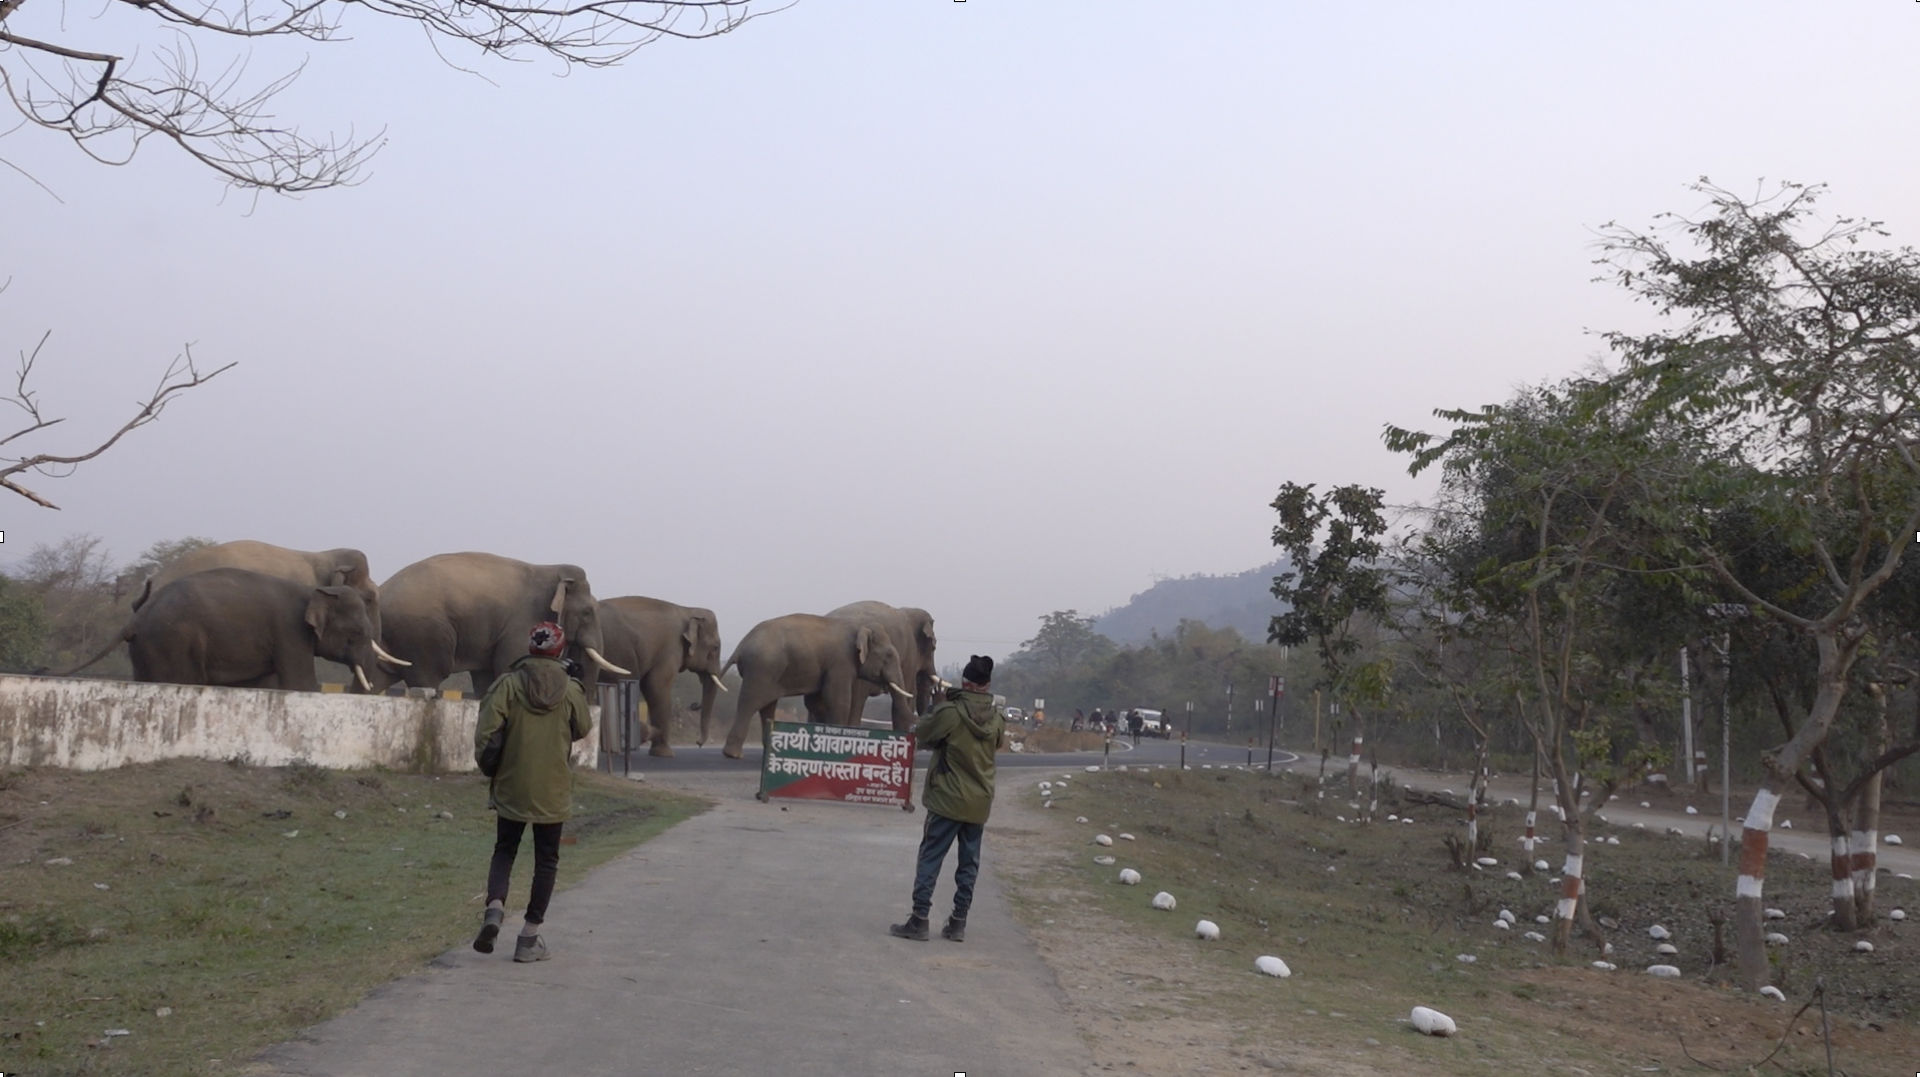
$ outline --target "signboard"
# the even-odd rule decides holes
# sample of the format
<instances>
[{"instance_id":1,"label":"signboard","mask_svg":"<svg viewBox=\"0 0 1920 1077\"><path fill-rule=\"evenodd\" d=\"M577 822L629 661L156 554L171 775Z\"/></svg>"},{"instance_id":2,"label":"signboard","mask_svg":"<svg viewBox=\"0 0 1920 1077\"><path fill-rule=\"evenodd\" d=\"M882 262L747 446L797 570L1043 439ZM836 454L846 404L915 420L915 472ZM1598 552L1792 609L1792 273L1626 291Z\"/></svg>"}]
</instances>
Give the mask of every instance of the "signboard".
<instances>
[{"instance_id":1,"label":"signboard","mask_svg":"<svg viewBox=\"0 0 1920 1077\"><path fill-rule=\"evenodd\" d=\"M912 786L915 745L913 734L879 729L799 723L774 722L766 741L758 798L765 801L772 797L836 800L848 802L893 805L912 811Z\"/></svg>"}]
</instances>

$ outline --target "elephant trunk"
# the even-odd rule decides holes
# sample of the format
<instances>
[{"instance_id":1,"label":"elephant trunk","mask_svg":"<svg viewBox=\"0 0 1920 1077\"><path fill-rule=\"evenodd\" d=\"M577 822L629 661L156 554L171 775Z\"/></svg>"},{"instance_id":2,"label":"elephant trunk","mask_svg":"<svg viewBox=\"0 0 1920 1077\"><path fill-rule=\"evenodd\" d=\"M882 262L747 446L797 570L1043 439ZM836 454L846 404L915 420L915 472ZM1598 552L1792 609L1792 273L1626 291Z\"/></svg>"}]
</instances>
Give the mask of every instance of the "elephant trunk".
<instances>
[{"instance_id":1,"label":"elephant trunk","mask_svg":"<svg viewBox=\"0 0 1920 1077\"><path fill-rule=\"evenodd\" d=\"M719 677L713 674L707 674L702 677L700 708L700 730L697 744L703 746L708 737L710 724L719 693L724 690Z\"/></svg>"}]
</instances>

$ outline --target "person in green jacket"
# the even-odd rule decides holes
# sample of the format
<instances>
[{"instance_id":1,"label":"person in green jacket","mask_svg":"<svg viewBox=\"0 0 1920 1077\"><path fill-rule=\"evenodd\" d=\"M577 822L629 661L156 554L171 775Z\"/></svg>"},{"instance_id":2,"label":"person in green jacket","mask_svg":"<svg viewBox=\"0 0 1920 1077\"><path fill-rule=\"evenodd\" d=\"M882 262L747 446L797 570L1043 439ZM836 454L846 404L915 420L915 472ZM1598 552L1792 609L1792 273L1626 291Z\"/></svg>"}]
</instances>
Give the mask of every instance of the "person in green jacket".
<instances>
[{"instance_id":1,"label":"person in green jacket","mask_svg":"<svg viewBox=\"0 0 1920 1077\"><path fill-rule=\"evenodd\" d=\"M928 771L922 801L926 815L909 920L889 927L891 935L925 942L929 937L929 918L936 881L949 847L959 842L953 912L940 934L955 943L963 941L978 870L984 827L990 813L994 793L995 755L1005 744L1005 718L988 691L993 667L992 657L974 655L964 669L961 688L954 689L919 722L914 732L919 746L934 752L934 762Z\"/></svg>"},{"instance_id":2,"label":"person in green jacket","mask_svg":"<svg viewBox=\"0 0 1920 1077\"><path fill-rule=\"evenodd\" d=\"M504 918L510 876L525 829L532 826L535 862L531 893L513 958L517 962L545 961L550 955L539 934L556 881L561 832L572 808L571 743L588 735L591 725L584 689L559 659L567 644L561 626L545 621L531 629L528 655L518 660L485 692L475 733L475 760L490 779L489 807L497 813L496 837L486 888L487 906L473 948L490 954Z\"/></svg>"}]
</instances>

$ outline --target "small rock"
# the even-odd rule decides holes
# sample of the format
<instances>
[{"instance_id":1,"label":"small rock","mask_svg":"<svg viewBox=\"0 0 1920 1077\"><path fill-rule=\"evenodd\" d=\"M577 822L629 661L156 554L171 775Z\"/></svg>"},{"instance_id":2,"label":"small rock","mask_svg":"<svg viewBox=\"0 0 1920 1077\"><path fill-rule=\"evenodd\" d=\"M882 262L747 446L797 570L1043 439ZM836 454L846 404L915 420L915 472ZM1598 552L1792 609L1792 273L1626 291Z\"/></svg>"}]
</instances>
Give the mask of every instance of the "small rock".
<instances>
[{"instance_id":1,"label":"small rock","mask_svg":"<svg viewBox=\"0 0 1920 1077\"><path fill-rule=\"evenodd\" d=\"M1678 954L1677 947L1670 943L1660 943L1656 948L1656 952L1663 956L1673 956Z\"/></svg>"},{"instance_id":2,"label":"small rock","mask_svg":"<svg viewBox=\"0 0 1920 1077\"><path fill-rule=\"evenodd\" d=\"M455 817L452 812L443 810L435 814L439 819L451 820Z\"/></svg>"},{"instance_id":3,"label":"small rock","mask_svg":"<svg viewBox=\"0 0 1920 1077\"><path fill-rule=\"evenodd\" d=\"M1785 912L1776 908L1767 908L1765 911L1765 917L1769 920L1777 920L1785 918Z\"/></svg>"},{"instance_id":4,"label":"small rock","mask_svg":"<svg viewBox=\"0 0 1920 1077\"><path fill-rule=\"evenodd\" d=\"M74 861L68 857L62 856L46 860L44 863L47 866L68 866L72 865Z\"/></svg>"},{"instance_id":5,"label":"small rock","mask_svg":"<svg viewBox=\"0 0 1920 1077\"><path fill-rule=\"evenodd\" d=\"M1209 920L1201 919L1197 924L1195 930L1197 937L1203 940L1218 940L1220 936L1220 930L1217 924Z\"/></svg>"},{"instance_id":6,"label":"small rock","mask_svg":"<svg viewBox=\"0 0 1920 1077\"><path fill-rule=\"evenodd\" d=\"M1896 908L1889 913L1889 919L1896 921L1903 921L1908 917L1904 909Z\"/></svg>"},{"instance_id":7,"label":"small rock","mask_svg":"<svg viewBox=\"0 0 1920 1077\"><path fill-rule=\"evenodd\" d=\"M1550 863L1543 859L1534 861L1533 869L1537 871L1546 871L1550 870Z\"/></svg>"},{"instance_id":8,"label":"small rock","mask_svg":"<svg viewBox=\"0 0 1920 1077\"><path fill-rule=\"evenodd\" d=\"M282 833L284 838L297 838L300 832L298 829L297 829Z\"/></svg>"},{"instance_id":9,"label":"small rock","mask_svg":"<svg viewBox=\"0 0 1920 1077\"><path fill-rule=\"evenodd\" d=\"M1103 834L1097 834L1093 840L1094 844L1102 846L1112 846L1113 840L1109 835Z\"/></svg>"},{"instance_id":10,"label":"small rock","mask_svg":"<svg viewBox=\"0 0 1920 1077\"><path fill-rule=\"evenodd\" d=\"M1469 954L1456 954L1456 961L1462 963L1471 964L1477 962L1477 956Z\"/></svg>"},{"instance_id":11,"label":"small rock","mask_svg":"<svg viewBox=\"0 0 1920 1077\"><path fill-rule=\"evenodd\" d=\"M1643 801L1638 805L1643 808L1651 808L1651 803L1647 801Z\"/></svg>"},{"instance_id":12,"label":"small rock","mask_svg":"<svg viewBox=\"0 0 1920 1077\"><path fill-rule=\"evenodd\" d=\"M1881 839L1884 843L1889 845L1898 846L1903 844L1901 837L1896 834L1887 834Z\"/></svg>"},{"instance_id":13,"label":"small rock","mask_svg":"<svg viewBox=\"0 0 1920 1077\"><path fill-rule=\"evenodd\" d=\"M104 1031L104 1036L109 1038L124 1037L132 1035L131 1031L127 1029L108 1029Z\"/></svg>"},{"instance_id":14,"label":"small rock","mask_svg":"<svg viewBox=\"0 0 1920 1077\"><path fill-rule=\"evenodd\" d=\"M1602 960L1598 960L1591 963L1591 967L1603 971L1613 971L1618 967L1613 963Z\"/></svg>"},{"instance_id":15,"label":"small rock","mask_svg":"<svg viewBox=\"0 0 1920 1077\"><path fill-rule=\"evenodd\" d=\"M1510 924L1516 921L1516 915L1507 909L1502 908L1497 915L1497 919Z\"/></svg>"},{"instance_id":16,"label":"small rock","mask_svg":"<svg viewBox=\"0 0 1920 1077\"><path fill-rule=\"evenodd\" d=\"M1458 1030L1453 1019L1443 1013L1424 1006L1416 1006L1411 1010L1410 1021L1414 1028L1423 1034L1441 1037L1451 1036Z\"/></svg>"},{"instance_id":17,"label":"small rock","mask_svg":"<svg viewBox=\"0 0 1920 1077\"><path fill-rule=\"evenodd\" d=\"M1685 809L1685 814L1692 815L1699 815L1698 810L1694 806L1688 805Z\"/></svg>"},{"instance_id":18,"label":"small rock","mask_svg":"<svg viewBox=\"0 0 1920 1077\"><path fill-rule=\"evenodd\" d=\"M1121 840L1134 841L1137 839L1130 833L1122 832L1118 836Z\"/></svg>"},{"instance_id":19,"label":"small rock","mask_svg":"<svg viewBox=\"0 0 1920 1077\"><path fill-rule=\"evenodd\" d=\"M1661 978L1679 978L1682 972L1675 966L1663 964L1657 964L1648 967L1647 972L1651 975Z\"/></svg>"},{"instance_id":20,"label":"small rock","mask_svg":"<svg viewBox=\"0 0 1920 1077\"><path fill-rule=\"evenodd\" d=\"M1780 821L1779 827L1782 829L1793 829L1793 825L1792 820L1789 819Z\"/></svg>"},{"instance_id":21,"label":"small rock","mask_svg":"<svg viewBox=\"0 0 1920 1077\"><path fill-rule=\"evenodd\" d=\"M1759 993L1764 997L1779 1001L1785 1001L1785 995L1780 989L1772 985L1766 985L1761 988Z\"/></svg>"},{"instance_id":22,"label":"small rock","mask_svg":"<svg viewBox=\"0 0 1920 1077\"><path fill-rule=\"evenodd\" d=\"M347 818L347 812L343 809L341 810L336 810L333 814L335 818L343 820Z\"/></svg>"},{"instance_id":23,"label":"small rock","mask_svg":"<svg viewBox=\"0 0 1920 1077\"><path fill-rule=\"evenodd\" d=\"M1141 876L1137 870L1130 868L1120 870L1118 880L1121 884L1130 886L1138 884L1141 880Z\"/></svg>"},{"instance_id":24,"label":"small rock","mask_svg":"<svg viewBox=\"0 0 1920 1077\"><path fill-rule=\"evenodd\" d=\"M1498 859L1491 857L1480 857L1476 859L1475 863L1482 867L1493 867L1498 865Z\"/></svg>"},{"instance_id":25,"label":"small rock","mask_svg":"<svg viewBox=\"0 0 1920 1077\"><path fill-rule=\"evenodd\" d=\"M1116 862L1114 856L1102 855L1094 857L1094 863L1103 866L1110 866Z\"/></svg>"},{"instance_id":26,"label":"small rock","mask_svg":"<svg viewBox=\"0 0 1920 1077\"><path fill-rule=\"evenodd\" d=\"M1541 925L1545 925L1551 923L1551 918L1544 914L1535 916L1535 922Z\"/></svg>"},{"instance_id":27,"label":"small rock","mask_svg":"<svg viewBox=\"0 0 1920 1077\"><path fill-rule=\"evenodd\" d=\"M1255 966L1258 971L1264 974L1279 978L1285 978L1290 977L1291 971L1287 964L1281 959L1275 956L1264 955L1256 959Z\"/></svg>"},{"instance_id":28,"label":"small rock","mask_svg":"<svg viewBox=\"0 0 1920 1077\"><path fill-rule=\"evenodd\" d=\"M1527 931L1523 936L1526 940L1537 943L1546 941L1546 936L1538 932L1532 931Z\"/></svg>"},{"instance_id":29,"label":"small rock","mask_svg":"<svg viewBox=\"0 0 1920 1077\"><path fill-rule=\"evenodd\" d=\"M155 1016L159 1018L165 1018L171 1016L174 1011L169 1007L164 1006L157 1008L154 1012Z\"/></svg>"},{"instance_id":30,"label":"small rock","mask_svg":"<svg viewBox=\"0 0 1920 1077\"><path fill-rule=\"evenodd\" d=\"M97 882L93 884L94 888L104 891L110 890L110 885L106 883Z\"/></svg>"},{"instance_id":31,"label":"small rock","mask_svg":"<svg viewBox=\"0 0 1920 1077\"><path fill-rule=\"evenodd\" d=\"M1492 926L1497 929L1504 930L1510 929L1510 924L1505 920L1497 919L1492 922Z\"/></svg>"},{"instance_id":32,"label":"small rock","mask_svg":"<svg viewBox=\"0 0 1920 1077\"><path fill-rule=\"evenodd\" d=\"M1075 820L1076 824L1087 824L1089 821L1087 817L1083 816L1077 816Z\"/></svg>"},{"instance_id":33,"label":"small rock","mask_svg":"<svg viewBox=\"0 0 1920 1077\"><path fill-rule=\"evenodd\" d=\"M1170 911L1176 907L1176 899L1168 892L1163 891L1158 893L1151 899L1151 905L1155 910Z\"/></svg>"},{"instance_id":34,"label":"small rock","mask_svg":"<svg viewBox=\"0 0 1920 1077\"><path fill-rule=\"evenodd\" d=\"M1772 946L1778 946L1787 945L1790 941L1789 937L1781 933L1776 932L1766 933L1765 940L1766 944Z\"/></svg>"},{"instance_id":35,"label":"small rock","mask_svg":"<svg viewBox=\"0 0 1920 1077\"><path fill-rule=\"evenodd\" d=\"M1671 933L1662 925L1656 924L1649 927L1648 932L1649 937L1655 940L1665 940L1671 938Z\"/></svg>"},{"instance_id":36,"label":"small rock","mask_svg":"<svg viewBox=\"0 0 1920 1077\"><path fill-rule=\"evenodd\" d=\"M1605 841L1605 844L1612 846L1616 846L1620 844L1619 838L1615 836L1608 836Z\"/></svg>"},{"instance_id":37,"label":"small rock","mask_svg":"<svg viewBox=\"0 0 1920 1077\"><path fill-rule=\"evenodd\" d=\"M1509 880L1516 881L1522 881L1523 877L1518 871L1507 871L1506 876Z\"/></svg>"},{"instance_id":38,"label":"small rock","mask_svg":"<svg viewBox=\"0 0 1920 1077\"><path fill-rule=\"evenodd\" d=\"M1875 948L1872 942L1865 940L1860 940L1855 943L1853 948L1855 952L1866 953L1873 953Z\"/></svg>"}]
</instances>

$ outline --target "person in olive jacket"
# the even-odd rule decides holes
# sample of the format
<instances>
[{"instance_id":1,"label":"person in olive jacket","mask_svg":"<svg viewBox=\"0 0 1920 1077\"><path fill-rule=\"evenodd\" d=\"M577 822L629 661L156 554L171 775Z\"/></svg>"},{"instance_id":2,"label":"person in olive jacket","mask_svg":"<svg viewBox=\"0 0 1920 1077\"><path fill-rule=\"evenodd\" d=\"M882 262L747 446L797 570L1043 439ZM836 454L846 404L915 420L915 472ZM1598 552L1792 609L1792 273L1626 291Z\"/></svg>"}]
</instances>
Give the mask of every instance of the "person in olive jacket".
<instances>
[{"instance_id":1,"label":"person in olive jacket","mask_svg":"<svg viewBox=\"0 0 1920 1077\"><path fill-rule=\"evenodd\" d=\"M926 816L912 897L912 912L907 922L890 926L891 935L925 942L929 937L929 917L936 880L948 850L957 841L959 846L953 912L940 934L955 943L962 941L978 872L984 826L989 816L994 793L995 755L1005 744L1005 718L988 691L993 667L992 657L974 655L964 669L961 688L954 689L919 722L914 733L920 746L934 753L921 800Z\"/></svg>"},{"instance_id":2,"label":"person in olive jacket","mask_svg":"<svg viewBox=\"0 0 1920 1077\"><path fill-rule=\"evenodd\" d=\"M528 655L518 660L484 693L475 734L475 759L489 779L489 807L497 813L496 838L487 883L483 925L472 946L481 953L491 953L504 918L509 879L524 832L531 824L535 859L531 893L513 958L517 962L545 961L550 955L539 934L556 881L562 827L572 807L571 743L589 734L591 723L584 689L559 659L567 643L559 625L546 621L531 629Z\"/></svg>"}]
</instances>

